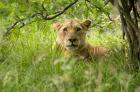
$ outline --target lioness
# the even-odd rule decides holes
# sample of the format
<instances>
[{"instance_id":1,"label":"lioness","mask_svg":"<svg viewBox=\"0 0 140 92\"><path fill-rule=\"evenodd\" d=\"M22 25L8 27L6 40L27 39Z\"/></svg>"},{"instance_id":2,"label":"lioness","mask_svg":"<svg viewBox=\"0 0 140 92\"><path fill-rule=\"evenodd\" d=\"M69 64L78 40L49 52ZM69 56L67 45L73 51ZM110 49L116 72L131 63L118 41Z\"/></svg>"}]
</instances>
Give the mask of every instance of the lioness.
<instances>
[{"instance_id":1,"label":"lioness","mask_svg":"<svg viewBox=\"0 0 140 92\"><path fill-rule=\"evenodd\" d=\"M86 39L86 34L91 24L91 21L89 20L83 21L85 22L81 22L78 20L67 20L62 23L58 22L53 24L54 29L57 31L57 36L56 43L57 41L57 46L63 50L65 54L66 55L71 56L71 55L85 59L88 59L100 57L104 56L108 51L109 50L103 47L96 47L92 46L85 41Z\"/></svg>"}]
</instances>

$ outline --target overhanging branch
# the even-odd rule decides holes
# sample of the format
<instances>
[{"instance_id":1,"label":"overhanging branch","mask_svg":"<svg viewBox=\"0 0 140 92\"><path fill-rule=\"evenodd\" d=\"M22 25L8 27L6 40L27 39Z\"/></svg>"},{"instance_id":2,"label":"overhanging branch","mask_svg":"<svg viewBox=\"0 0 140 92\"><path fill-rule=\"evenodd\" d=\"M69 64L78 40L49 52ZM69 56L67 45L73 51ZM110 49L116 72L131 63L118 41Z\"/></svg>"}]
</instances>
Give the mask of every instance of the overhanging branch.
<instances>
[{"instance_id":1,"label":"overhanging branch","mask_svg":"<svg viewBox=\"0 0 140 92\"><path fill-rule=\"evenodd\" d=\"M79 1L77 0L75 0L69 4L62 10L55 13L51 15L49 15L47 10L44 6L44 3L42 3L42 7L43 11L44 12L46 13L39 12L35 13L30 17L25 17L27 18L20 19L15 22L9 27L7 28L7 32L4 34L6 35L10 34L13 29L18 26L20 27L18 28L21 28L27 24L32 22L33 21L29 22L26 23L27 20L33 20L34 18L38 18L42 20L51 20L63 14L64 13L71 7L76 3Z\"/></svg>"}]
</instances>

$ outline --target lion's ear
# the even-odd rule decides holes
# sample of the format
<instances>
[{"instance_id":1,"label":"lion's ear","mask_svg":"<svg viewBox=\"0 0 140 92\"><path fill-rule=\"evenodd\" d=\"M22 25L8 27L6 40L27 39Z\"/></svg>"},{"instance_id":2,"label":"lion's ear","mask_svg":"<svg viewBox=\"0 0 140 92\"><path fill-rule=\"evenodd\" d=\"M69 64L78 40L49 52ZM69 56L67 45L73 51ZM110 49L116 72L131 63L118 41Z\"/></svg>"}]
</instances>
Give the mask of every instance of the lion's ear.
<instances>
[{"instance_id":1,"label":"lion's ear","mask_svg":"<svg viewBox=\"0 0 140 92\"><path fill-rule=\"evenodd\" d=\"M87 20L83 22L82 25L88 29L90 27L91 23L91 21L89 20Z\"/></svg>"},{"instance_id":2,"label":"lion's ear","mask_svg":"<svg viewBox=\"0 0 140 92\"><path fill-rule=\"evenodd\" d=\"M62 24L58 22L53 24L53 28L56 30L60 30L60 29L62 26Z\"/></svg>"}]
</instances>

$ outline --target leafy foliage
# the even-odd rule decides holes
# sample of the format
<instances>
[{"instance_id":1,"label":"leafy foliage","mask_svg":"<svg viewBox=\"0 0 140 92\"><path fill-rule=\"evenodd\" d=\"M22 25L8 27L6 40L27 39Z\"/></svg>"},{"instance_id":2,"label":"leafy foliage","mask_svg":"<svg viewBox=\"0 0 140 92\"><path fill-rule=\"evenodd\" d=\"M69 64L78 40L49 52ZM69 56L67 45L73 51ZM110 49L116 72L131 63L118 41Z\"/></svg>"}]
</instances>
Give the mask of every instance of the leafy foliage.
<instances>
[{"instance_id":1,"label":"leafy foliage","mask_svg":"<svg viewBox=\"0 0 140 92\"><path fill-rule=\"evenodd\" d=\"M140 77L140 73L135 71L131 65L131 61L129 61L128 54L124 53L127 49L127 41L122 40L120 29L119 20L114 21L110 21L108 17L112 11L112 7L109 5L104 7L104 2L101 0L91 0L90 2L81 0L68 10L62 15L53 20L47 21L37 19L33 22L21 28L16 27L9 36L3 38L3 31L10 25L21 18L30 17L33 13L42 11L42 4L44 1L44 6L48 11L49 15L60 10L73 0L44 0L46 1L38 0L0 0L0 27L1 25L0 32L0 88L1 92L63 92L110 92L133 92L139 84ZM61 56L61 52L57 51L53 46L55 42L56 35L55 32L51 26L54 21L61 21L67 18L77 18L81 20L91 19L93 24L87 36L87 41L94 45L107 47L111 49L112 51L111 55L103 60L98 60L90 62L76 61L75 58L68 59Z\"/></svg>"}]
</instances>

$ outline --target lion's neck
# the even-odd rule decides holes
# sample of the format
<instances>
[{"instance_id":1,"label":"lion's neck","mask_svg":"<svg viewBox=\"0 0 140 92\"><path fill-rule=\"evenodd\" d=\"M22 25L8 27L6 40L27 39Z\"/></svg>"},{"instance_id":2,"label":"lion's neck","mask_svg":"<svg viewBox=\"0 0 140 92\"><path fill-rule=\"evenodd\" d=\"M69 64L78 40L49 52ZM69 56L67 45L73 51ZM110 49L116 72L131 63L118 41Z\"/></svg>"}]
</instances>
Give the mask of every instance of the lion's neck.
<instances>
[{"instance_id":1,"label":"lion's neck","mask_svg":"<svg viewBox=\"0 0 140 92\"><path fill-rule=\"evenodd\" d=\"M60 45L61 44L58 44L56 45L58 49L59 49L63 52L66 57L76 56L77 57L78 56L79 58L79 56L83 58L85 58L89 57L89 49L86 49L90 47L89 44L86 44L81 46L76 50L68 50Z\"/></svg>"},{"instance_id":2,"label":"lion's neck","mask_svg":"<svg viewBox=\"0 0 140 92\"><path fill-rule=\"evenodd\" d=\"M79 56L85 58L89 56L89 52L87 48L88 46L88 44L81 46L76 50L70 50L62 49L64 50L64 54L67 56Z\"/></svg>"}]
</instances>

